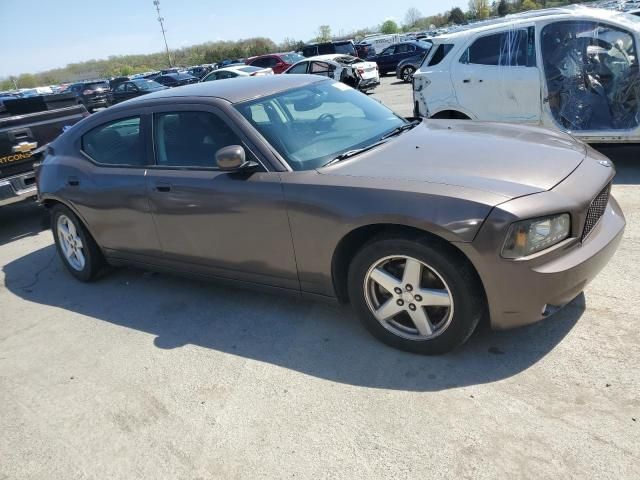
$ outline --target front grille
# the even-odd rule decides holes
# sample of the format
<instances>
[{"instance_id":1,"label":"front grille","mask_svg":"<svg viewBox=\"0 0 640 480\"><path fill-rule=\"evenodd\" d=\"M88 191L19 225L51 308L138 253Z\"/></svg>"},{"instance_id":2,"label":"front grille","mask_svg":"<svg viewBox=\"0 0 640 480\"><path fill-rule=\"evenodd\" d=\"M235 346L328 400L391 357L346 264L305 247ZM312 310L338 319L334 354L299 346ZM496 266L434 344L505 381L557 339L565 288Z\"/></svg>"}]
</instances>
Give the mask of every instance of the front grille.
<instances>
[{"instance_id":1,"label":"front grille","mask_svg":"<svg viewBox=\"0 0 640 480\"><path fill-rule=\"evenodd\" d=\"M581 241L585 240L603 215L606 209L609 199L611 184L608 184L593 200L588 210L584 228L582 235Z\"/></svg>"}]
</instances>

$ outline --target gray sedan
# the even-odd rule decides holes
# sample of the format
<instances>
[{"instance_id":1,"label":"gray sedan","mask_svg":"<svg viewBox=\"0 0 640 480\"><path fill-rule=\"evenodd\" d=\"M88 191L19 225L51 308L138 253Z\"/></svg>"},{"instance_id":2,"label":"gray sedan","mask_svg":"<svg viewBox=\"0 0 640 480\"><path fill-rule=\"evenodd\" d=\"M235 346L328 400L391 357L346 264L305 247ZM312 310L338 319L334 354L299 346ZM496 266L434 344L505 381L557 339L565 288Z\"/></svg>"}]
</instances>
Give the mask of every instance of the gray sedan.
<instances>
[{"instance_id":1,"label":"gray sedan","mask_svg":"<svg viewBox=\"0 0 640 480\"><path fill-rule=\"evenodd\" d=\"M565 134L533 127L445 120L409 121L342 83L316 76L284 75L204 83L157 92L123 103L83 120L52 143L38 172L39 199L52 212L52 227L57 249L69 272L82 282L94 280L105 266L129 265L204 277L244 286L294 292L312 298L350 302L366 326L377 338L400 349L427 354L446 352L467 340L482 317L488 317L493 328L511 328L543 319L576 297L614 255L626 222L610 190L615 169L605 157Z\"/></svg>"}]
</instances>

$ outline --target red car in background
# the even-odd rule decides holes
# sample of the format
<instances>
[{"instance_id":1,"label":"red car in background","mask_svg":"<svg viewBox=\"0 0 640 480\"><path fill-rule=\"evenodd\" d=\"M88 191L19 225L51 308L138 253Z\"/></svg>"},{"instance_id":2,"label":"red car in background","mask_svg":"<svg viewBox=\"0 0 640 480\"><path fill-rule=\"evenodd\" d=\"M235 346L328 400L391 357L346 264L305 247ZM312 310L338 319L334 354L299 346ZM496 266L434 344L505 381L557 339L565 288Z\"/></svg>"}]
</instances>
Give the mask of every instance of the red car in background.
<instances>
[{"instance_id":1,"label":"red car in background","mask_svg":"<svg viewBox=\"0 0 640 480\"><path fill-rule=\"evenodd\" d=\"M250 57L244 62L248 65L265 68L271 68L275 74L279 74L285 71L292 65L305 58L301 55L293 52L288 53L276 53Z\"/></svg>"}]
</instances>

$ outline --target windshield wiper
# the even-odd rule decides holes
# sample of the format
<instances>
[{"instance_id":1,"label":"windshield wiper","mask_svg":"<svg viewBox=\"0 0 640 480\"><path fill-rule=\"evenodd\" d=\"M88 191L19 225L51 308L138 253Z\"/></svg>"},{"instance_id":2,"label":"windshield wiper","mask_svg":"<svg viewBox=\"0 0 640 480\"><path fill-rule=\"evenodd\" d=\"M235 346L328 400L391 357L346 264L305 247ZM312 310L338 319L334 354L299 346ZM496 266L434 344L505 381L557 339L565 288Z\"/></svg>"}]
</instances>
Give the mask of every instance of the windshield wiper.
<instances>
[{"instance_id":1,"label":"windshield wiper","mask_svg":"<svg viewBox=\"0 0 640 480\"><path fill-rule=\"evenodd\" d=\"M418 125L420 122L420 120L413 120L413 121L402 125L398 127L383 135L380 139L383 140L389 138L389 137L397 135L403 132L411 129Z\"/></svg>"},{"instance_id":2,"label":"windshield wiper","mask_svg":"<svg viewBox=\"0 0 640 480\"><path fill-rule=\"evenodd\" d=\"M327 166L352 157L358 154L371 149L385 142L381 140L374 143L364 147L356 149L349 150L340 154L322 166Z\"/></svg>"}]
</instances>

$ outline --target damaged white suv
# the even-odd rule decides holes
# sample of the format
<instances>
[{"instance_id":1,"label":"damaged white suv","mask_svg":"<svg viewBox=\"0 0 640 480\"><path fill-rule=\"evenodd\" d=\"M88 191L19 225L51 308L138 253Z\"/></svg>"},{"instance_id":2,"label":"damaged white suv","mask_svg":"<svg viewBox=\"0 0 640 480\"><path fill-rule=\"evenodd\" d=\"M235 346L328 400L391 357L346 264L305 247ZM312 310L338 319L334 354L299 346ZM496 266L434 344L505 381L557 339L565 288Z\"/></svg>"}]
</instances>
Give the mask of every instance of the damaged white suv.
<instances>
[{"instance_id":1,"label":"damaged white suv","mask_svg":"<svg viewBox=\"0 0 640 480\"><path fill-rule=\"evenodd\" d=\"M624 13L578 6L550 9L508 16L502 19L479 23L469 28L433 39L434 46L414 76L413 93L415 114L424 117L526 123L561 129L585 141L593 143L640 143L640 75L638 53L640 46L640 18Z\"/></svg>"}]
</instances>

